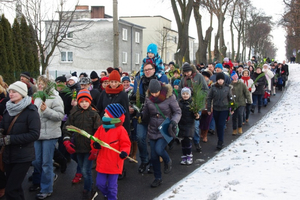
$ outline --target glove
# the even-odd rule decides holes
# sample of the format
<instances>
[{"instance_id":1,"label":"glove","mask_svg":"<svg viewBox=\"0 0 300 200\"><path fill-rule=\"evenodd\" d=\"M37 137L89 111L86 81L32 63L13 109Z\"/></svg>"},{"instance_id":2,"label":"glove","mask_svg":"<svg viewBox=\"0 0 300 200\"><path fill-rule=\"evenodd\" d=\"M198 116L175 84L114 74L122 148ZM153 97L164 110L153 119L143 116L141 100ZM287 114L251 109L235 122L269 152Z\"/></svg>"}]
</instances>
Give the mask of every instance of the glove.
<instances>
[{"instance_id":1,"label":"glove","mask_svg":"<svg viewBox=\"0 0 300 200\"><path fill-rule=\"evenodd\" d=\"M66 148L67 152L70 154L74 154L76 152L74 148L76 146L68 140L65 140L63 143Z\"/></svg>"},{"instance_id":2,"label":"glove","mask_svg":"<svg viewBox=\"0 0 300 200\"><path fill-rule=\"evenodd\" d=\"M88 160L91 160L89 161L94 160L97 158L98 150L96 149L92 149L90 152L90 154L88 158Z\"/></svg>"},{"instance_id":3,"label":"glove","mask_svg":"<svg viewBox=\"0 0 300 200\"><path fill-rule=\"evenodd\" d=\"M128 155L125 151L122 151L119 155L121 159L125 159Z\"/></svg>"},{"instance_id":4,"label":"glove","mask_svg":"<svg viewBox=\"0 0 300 200\"><path fill-rule=\"evenodd\" d=\"M6 136L0 138L0 146L6 146L10 144L10 135L6 135Z\"/></svg>"},{"instance_id":5,"label":"glove","mask_svg":"<svg viewBox=\"0 0 300 200\"><path fill-rule=\"evenodd\" d=\"M177 123L175 121L171 120L170 125L169 123L168 131L171 137L172 136L174 138L175 138L177 133L176 134L177 130L176 132L177 127Z\"/></svg>"},{"instance_id":6,"label":"glove","mask_svg":"<svg viewBox=\"0 0 300 200\"><path fill-rule=\"evenodd\" d=\"M101 149L101 145L99 143L95 142L93 142L92 146L93 144L93 148L97 149Z\"/></svg>"}]
</instances>

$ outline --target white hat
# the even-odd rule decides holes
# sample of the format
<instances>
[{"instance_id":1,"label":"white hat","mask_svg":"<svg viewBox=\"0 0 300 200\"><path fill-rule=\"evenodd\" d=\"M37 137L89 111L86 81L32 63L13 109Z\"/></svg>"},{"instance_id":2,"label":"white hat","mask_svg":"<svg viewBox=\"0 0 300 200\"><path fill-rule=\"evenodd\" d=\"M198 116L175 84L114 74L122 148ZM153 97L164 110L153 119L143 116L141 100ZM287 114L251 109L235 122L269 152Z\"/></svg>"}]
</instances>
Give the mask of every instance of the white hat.
<instances>
[{"instance_id":1,"label":"white hat","mask_svg":"<svg viewBox=\"0 0 300 200\"><path fill-rule=\"evenodd\" d=\"M78 78L74 76L72 76L72 78L71 76L69 80L73 80L76 84L78 82Z\"/></svg>"},{"instance_id":2,"label":"white hat","mask_svg":"<svg viewBox=\"0 0 300 200\"><path fill-rule=\"evenodd\" d=\"M7 91L14 90L20 94L23 96L21 97L23 97L27 96L28 90L27 85L24 83L20 81L16 81L16 82L10 85L8 89L9 90Z\"/></svg>"}]
</instances>

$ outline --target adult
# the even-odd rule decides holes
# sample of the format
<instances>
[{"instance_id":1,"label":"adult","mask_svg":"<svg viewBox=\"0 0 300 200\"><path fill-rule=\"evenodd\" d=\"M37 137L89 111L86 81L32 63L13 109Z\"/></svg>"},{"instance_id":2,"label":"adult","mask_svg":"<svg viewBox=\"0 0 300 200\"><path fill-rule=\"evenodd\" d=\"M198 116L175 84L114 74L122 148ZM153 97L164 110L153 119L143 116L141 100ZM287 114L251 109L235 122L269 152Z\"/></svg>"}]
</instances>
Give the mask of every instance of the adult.
<instances>
[{"instance_id":1,"label":"adult","mask_svg":"<svg viewBox=\"0 0 300 200\"><path fill-rule=\"evenodd\" d=\"M137 74L134 81L134 87L133 92L130 98L131 101L137 103L136 101L137 99L137 95L139 98L139 102L142 106L144 104L146 96L146 91L148 90L149 84L152 79L156 79L163 83L168 83L167 75L163 74L159 79L156 75L156 66L152 63L146 63L141 67L143 67L144 75ZM138 171L142 173L146 170L148 163L149 165L149 160L146 140L147 136L148 122L144 121L145 122L138 123L137 126L137 137L139 154L141 161Z\"/></svg>"},{"instance_id":2,"label":"adult","mask_svg":"<svg viewBox=\"0 0 300 200\"><path fill-rule=\"evenodd\" d=\"M252 94L253 103L251 108L251 112L254 113L256 105L258 104L258 113L262 112L261 111L261 108L263 104L263 100L262 100L264 93L264 91L267 85L267 81L265 76L260 76L262 72L262 69L259 67L257 67L255 72L251 78L254 80L254 84L256 88L255 92L253 93Z\"/></svg>"},{"instance_id":3,"label":"adult","mask_svg":"<svg viewBox=\"0 0 300 200\"><path fill-rule=\"evenodd\" d=\"M251 64L248 68L248 69L250 73L250 75L248 76L252 77L255 71L254 68L253 64L252 66Z\"/></svg>"},{"instance_id":4,"label":"adult","mask_svg":"<svg viewBox=\"0 0 300 200\"><path fill-rule=\"evenodd\" d=\"M225 84L228 84L229 85L231 81L229 76L227 75L223 72L223 68L222 64L219 63L215 65L215 74L212 74L214 75L209 78L215 83L216 81L216 77L218 73L223 73L224 75L225 80Z\"/></svg>"},{"instance_id":5,"label":"adult","mask_svg":"<svg viewBox=\"0 0 300 200\"><path fill-rule=\"evenodd\" d=\"M101 80L102 78L107 76L107 72L105 71L101 71L100 76Z\"/></svg>"},{"instance_id":6,"label":"adult","mask_svg":"<svg viewBox=\"0 0 300 200\"><path fill-rule=\"evenodd\" d=\"M100 82L98 74L94 71L92 71L90 75L90 78L92 82L93 88L99 90L101 93L100 86Z\"/></svg>"},{"instance_id":7,"label":"adult","mask_svg":"<svg viewBox=\"0 0 300 200\"><path fill-rule=\"evenodd\" d=\"M283 87L285 87L286 83L287 79L288 81L289 71L289 67L286 63L284 59L282 63L282 68L285 73L284 74L282 78L283 78Z\"/></svg>"},{"instance_id":8,"label":"adult","mask_svg":"<svg viewBox=\"0 0 300 200\"><path fill-rule=\"evenodd\" d=\"M79 84L78 82L78 78L74 76L71 76L68 81L68 87L69 87L71 91L76 91L77 94L80 90L81 89Z\"/></svg>"},{"instance_id":9,"label":"adult","mask_svg":"<svg viewBox=\"0 0 300 200\"><path fill-rule=\"evenodd\" d=\"M214 63L209 63L207 68L211 73L212 74L216 73L215 72L215 67Z\"/></svg>"},{"instance_id":10,"label":"adult","mask_svg":"<svg viewBox=\"0 0 300 200\"><path fill-rule=\"evenodd\" d=\"M237 73L239 80L242 76L242 73L244 69L244 66L243 65L239 65L237 69L236 75Z\"/></svg>"},{"instance_id":11,"label":"adult","mask_svg":"<svg viewBox=\"0 0 300 200\"><path fill-rule=\"evenodd\" d=\"M164 173L167 174L171 172L172 168L172 161L169 156L165 149L168 144L161 133L158 128L162 123L165 119L162 115L169 118L171 121L169 127L174 133L181 116L181 110L176 99L171 85L169 84L165 85L155 79L152 79L149 84L149 87L147 93L147 98L146 98L143 110L143 120L149 121L148 130L148 137L150 140L151 158L151 162L153 166L155 180L152 182L151 187L158 187L162 181L161 171L160 156L163 160L164 164Z\"/></svg>"},{"instance_id":12,"label":"adult","mask_svg":"<svg viewBox=\"0 0 300 200\"><path fill-rule=\"evenodd\" d=\"M272 73L271 68L268 64L264 64L263 67L262 72L264 72L267 82L268 86L267 84L267 90L271 92L272 86L272 81L271 81L274 76L273 71Z\"/></svg>"},{"instance_id":13,"label":"adult","mask_svg":"<svg viewBox=\"0 0 300 200\"><path fill-rule=\"evenodd\" d=\"M27 86L28 90L28 96L32 96L37 90L36 86L32 83L31 84L31 80L30 73L28 72L22 72L20 75L20 81L24 82Z\"/></svg>"},{"instance_id":14,"label":"adult","mask_svg":"<svg viewBox=\"0 0 300 200\"><path fill-rule=\"evenodd\" d=\"M9 86L8 90L10 99L6 104L6 109L3 114L3 118L0 124L0 146L6 145L3 155L3 161L5 165L7 183L6 181L5 195L7 200L23 200L25 199L22 187L22 183L27 173L32 161L35 159L34 141L38 140L40 133L40 120L37 107L31 104L31 97L28 96L28 89L26 84L20 81L17 81ZM16 119L9 133L8 131L10 125L14 119Z\"/></svg>"},{"instance_id":15,"label":"adult","mask_svg":"<svg viewBox=\"0 0 300 200\"><path fill-rule=\"evenodd\" d=\"M50 97L45 102L39 97L35 98L34 103L37 106L40 120L41 120L41 127L40 136L38 140L34 144L35 151L36 157L32 164L34 167L34 172L32 178L33 186L30 187L29 191L41 190L36 196L37 199L44 199L52 195L53 189L54 176L53 169L53 164L52 160L54 155L55 146L58 140L62 133L60 128L62 120L64 116L64 107L63 102L57 91L52 88ZM43 91L49 84L50 80L44 77L45 76L40 76L37 83L39 91Z\"/></svg>"}]
</instances>

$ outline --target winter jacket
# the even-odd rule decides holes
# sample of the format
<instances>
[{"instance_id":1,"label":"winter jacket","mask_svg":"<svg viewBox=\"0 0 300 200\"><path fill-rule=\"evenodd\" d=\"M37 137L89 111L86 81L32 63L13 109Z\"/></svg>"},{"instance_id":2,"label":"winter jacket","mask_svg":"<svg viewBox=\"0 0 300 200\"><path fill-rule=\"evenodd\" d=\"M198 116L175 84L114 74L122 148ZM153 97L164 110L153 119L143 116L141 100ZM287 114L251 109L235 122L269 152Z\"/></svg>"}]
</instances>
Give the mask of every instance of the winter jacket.
<instances>
[{"instance_id":1,"label":"winter jacket","mask_svg":"<svg viewBox=\"0 0 300 200\"><path fill-rule=\"evenodd\" d=\"M5 97L4 93L1 93L0 96L0 121L1 121L3 114L6 108L6 102L9 101L9 97Z\"/></svg>"},{"instance_id":2,"label":"winter jacket","mask_svg":"<svg viewBox=\"0 0 300 200\"><path fill-rule=\"evenodd\" d=\"M178 124L179 128L179 132L178 137L193 137L195 128L195 116L193 112L191 111L190 110L190 105L192 101L190 97L188 100L179 99L179 106L181 110L182 115L180 120Z\"/></svg>"},{"instance_id":3,"label":"winter jacket","mask_svg":"<svg viewBox=\"0 0 300 200\"><path fill-rule=\"evenodd\" d=\"M102 122L99 115L96 110L91 107L91 106L86 110L83 109L79 106L75 106L71 111L67 121L64 125L63 130L63 140L70 140L75 146L76 153L86 153L90 152L91 149L90 144L90 139L87 138L83 136L78 133L72 133L68 131L67 132L66 126L71 125L75 126L76 127L85 131L91 135L95 135L94 134L102 123Z\"/></svg>"},{"instance_id":4,"label":"winter jacket","mask_svg":"<svg viewBox=\"0 0 300 200\"><path fill-rule=\"evenodd\" d=\"M69 115L72 108L71 101L72 103L72 96L65 93L59 92L59 96L60 96L63 102L64 106L64 113L67 115Z\"/></svg>"},{"instance_id":5,"label":"winter jacket","mask_svg":"<svg viewBox=\"0 0 300 200\"><path fill-rule=\"evenodd\" d=\"M230 86L226 84L220 85L216 83L217 84L213 84L208 94L207 101L207 110L209 111L211 110L212 102L213 100L213 109L217 111L224 111L229 109L228 105L231 98L232 97L231 88Z\"/></svg>"},{"instance_id":6,"label":"winter jacket","mask_svg":"<svg viewBox=\"0 0 300 200\"><path fill-rule=\"evenodd\" d=\"M106 132L102 125L101 125L96 132L94 136L102 141L107 143L108 144L112 147L119 151L124 151L129 155L130 151L131 143L127 132L123 126L119 126L115 128L111 129L110 129ZM118 153L114 152L114 151L104 147L102 147L99 151L96 162L97 162L96 167L96 171L100 173L111 174L122 174L123 167L124 163L124 160L120 158Z\"/></svg>"},{"instance_id":7,"label":"winter jacket","mask_svg":"<svg viewBox=\"0 0 300 200\"><path fill-rule=\"evenodd\" d=\"M235 102L239 108L240 105L241 106L246 106L246 102L251 103L252 103L252 101L249 90L247 89L246 85L239 81L237 83L233 82L230 84L232 87L232 95L236 97L234 97Z\"/></svg>"},{"instance_id":8,"label":"winter jacket","mask_svg":"<svg viewBox=\"0 0 300 200\"><path fill-rule=\"evenodd\" d=\"M160 57L157 53L153 59L152 57L152 59L147 56L143 59L143 63L140 70L140 75L143 76L144 74L144 64L147 63L151 63L155 65L156 66L155 75L158 77L156 78L160 78L164 75L165 75L163 62L162 61L161 57Z\"/></svg>"},{"instance_id":9,"label":"winter jacket","mask_svg":"<svg viewBox=\"0 0 300 200\"><path fill-rule=\"evenodd\" d=\"M98 79L97 81L93 82L92 81L93 89L97 90L101 93L102 92L100 80Z\"/></svg>"},{"instance_id":10,"label":"winter jacket","mask_svg":"<svg viewBox=\"0 0 300 200\"><path fill-rule=\"evenodd\" d=\"M61 127L61 122L64 116L64 107L63 102L57 91L54 91L54 95L50 97L52 98L50 99L46 99L45 104L46 102L46 109L42 112L40 108L42 101L40 98L36 98L34 102L35 105L37 106L39 115L40 115L41 127L40 135L39 140L44 140L53 139L61 137L61 130L60 125Z\"/></svg>"},{"instance_id":11,"label":"winter jacket","mask_svg":"<svg viewBox=\"0 0 300 200\"><path fill-rule=\"evenodd\" d=\"M92 102L96 108L97 106L97 105L99 102L100 97L101 93L100 94L99 90L95 89L91 89L90 92L92 98Z\"/></svg>"},{"instance_id":12,"label":"winter jacket","mask_svg":"<svg viewBox=\"0 0 300 200\"><path fill-rule=\"evenodd\" d=\"M252 94L256 89L255 85L253 83L255 82L249 77L251 79L247 80L246 79L245 81L243 76L240 80L239 78L239 81L245 84L249 92L250 92L251 102L248 103L251 103L253 102L252 98ZM247 103L249 102L245 102Z\"/></svg>"},{"instance_id":13,"label":"winter jacket","mask_svg":"<svg viewBox=\"0 0 300 200\"><path fill-rule=\"evenodd\" d=\"M259 78L255 84L254 84L256 88L255 92L253 92L253 94L258 95L263 95L264 93L264 89L265 89L267 85L267 81L265 76L263 76ZM261 74L257 74L255 71L252 77L251 77L254 81L255 83L256 78Z\"/></svg>"},{"instance_id":14,"label":"winter jacket","mask_svg":"<svg viewBox=\"0 0 300 200\"><path fill-rule=\"evenodd\" d=\"M163 137L158 128L162 123L165 120L157 109L155 105L149 98L150 94L148 90L147 95L143 109L143 120L149 121L148 128L148 138L154 140L156 140ZM165 116L171 120L175 121L177 124L180 120L181 116L181 110L175 97L173 93L172 94L173 90L172 87L169 83L165 85L161 85L167 89L166 98L165 100L157 104L161 111Z\"/></svg>"},{"instance_id":15,"label":"winter jacket","mask_svg":"<svg viewBox=\"0 0 300 200\"><path fill-rule=\"evenodd\" d=\"M8 164L13 163L19 163L30 162L35 160L35 156L34 141L38 140L40 135L41 125L37 107L33 104L29 104L26 108L19 116L16 121L11 130L10 134L10 138L11 144L5 147L3 158L4 163ZM0 128L4 129L3 135L6 135L6 131L8 130L10 124L14 117L9 115L6 110L4 113L3 119L0 124Z\"/></svg>"},{"instance_id":16,"label":"winter jacket","mask_svg":"<svg viewBox=\"0 0 300 200\"><path fill-rule=\"evenodd\" d=\"M270 92L271 90L271 80L274 76L274 74L271 70L267 69L268 70L263 69L262 71L266 74L265 75L268 85L267 87Z\"/></svg>"},{"instance_id":17,"label":"winter jacket","mask_svg":"<svg viewBox=\"0 0 300 200\"><path fill-rule=\"evenodd\" d=\"M106 91L102 91L102 92L99 99L98 105L98 109L100 117L101 119L104 115L104 111L107 105L114 103L118 103L122 105L125 109L126 110L125 117L125 121L123 125L129 134L130 134L130 122L129 103L128 94L123 91L117 94L107 94Z\"/></svg>"}]
</instances>

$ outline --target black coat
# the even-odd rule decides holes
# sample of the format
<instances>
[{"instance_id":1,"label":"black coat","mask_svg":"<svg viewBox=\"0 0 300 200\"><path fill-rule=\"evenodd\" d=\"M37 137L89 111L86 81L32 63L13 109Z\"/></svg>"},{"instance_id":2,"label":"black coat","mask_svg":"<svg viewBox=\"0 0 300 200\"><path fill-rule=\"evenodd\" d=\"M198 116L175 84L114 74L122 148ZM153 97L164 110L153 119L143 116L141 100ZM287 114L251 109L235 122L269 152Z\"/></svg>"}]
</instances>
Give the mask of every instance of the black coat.
<instances>
[{"instance_id":1,"label":"black coat","mask_svg":"<svg viewBox=\"0 0 300 200\"><path fill-rule=\"evenodd\" d=\"M107 105L114 103L118 103L122 105L125 109L126 111L125 116L125 120L123 124L123 125L130 136L130 120L129 105L129 101L127 93L123 91L117 94L107 94L105 90L101 92L101 93L97 107L101 119L104 115L104 111Z\"/></svg>"},{"instance_id":2,"label":"black coat","mask_svg":"<svg viewBox=\"0 0 300 200\"><path fill-rule=\"evenodd\" d=\"M64 107L64 113L68 115L69 115L71 110L73 106L71 104L72 100L72 96L65 93L59 92L59 95L63 101Z\"/></svg>"},{"instance_id":3,"label":"black coat","mask_svg":"<svg viewBox=\"0 0 300 200\"><path fill-rule=\"evenodd\" d=\"M97 105L99 102L100 97L101 93L100 94L99 90L95 89L91 89L93 90L90 90L90 93L92 97L92 103L95 105L93 106L99 107Z\"/></svg>"},{"instance_id":4,"label":"black coat","mask_svg":"<svg viewBox=\"0 0 300 200\"><path fill-rule=\"evenodd\" d=\"M0 96L0 119L1 119L6 108L6 102L10 100L9 99L8 97L5 97L4 93L1 93Z\"/></svg>"},{"instance_id":5,"label":"black coat","mask_svg":"<svg viewBox=\"0 0 300 200\"><path fill-rule=\"evenodd\" d=\"M26 107L24 111L20 114L11 130L10 135L11 144L5 147L5 150L3 156L3 162L7 164L13 163L17 163L30 162L34 160L35 156L34 141L38 140L40 133L41 125L37 107L31 103L30 105ZM14 117L9 115L6 110L4 113L3 119L0 124L0 128L4 128L4 132L3 135L6 135L6 131L8 130L10 124Z\"/></svg>"},{"instance_id":6,"label":"black coat","mask_svg":"<svg viewBox=\"0 0 300 200\"><path fill-rule=\"evenodd\" d=\"M259 95L263 95L265 91L264 91L267 86L267 81L265 76L263 76L259 78L255 84L256 89L254 93L252 94ZM255 72L251 78L252 78L254 82L255 82L255 81L260 74L258 74Z\"/></svg>"},{"instance_id":7,"label":"black coat","mask_svg":"<svg viewBox=\"0 0 300 200\"><path fill-rule=\"evenodd\" d=\"M179 102L179 106L181 109L182 115L180 120L178 124L179 126L179 132L178 137L193 137L195 128L195 116L193 112L191 111L190 110L190 105L192 101L191 98L187 100L180 99Z\"/></svg>"}]
</instances>

